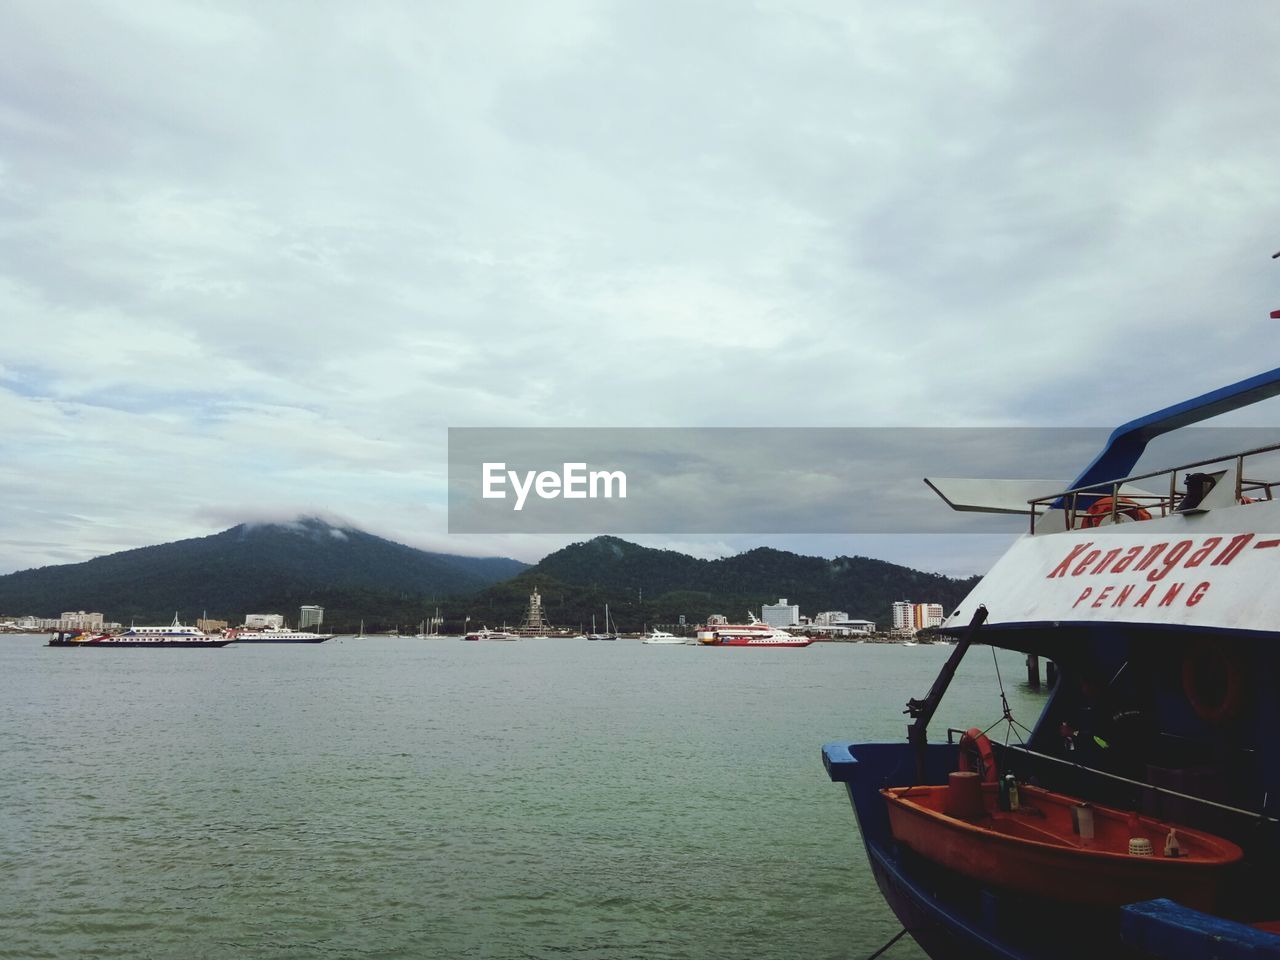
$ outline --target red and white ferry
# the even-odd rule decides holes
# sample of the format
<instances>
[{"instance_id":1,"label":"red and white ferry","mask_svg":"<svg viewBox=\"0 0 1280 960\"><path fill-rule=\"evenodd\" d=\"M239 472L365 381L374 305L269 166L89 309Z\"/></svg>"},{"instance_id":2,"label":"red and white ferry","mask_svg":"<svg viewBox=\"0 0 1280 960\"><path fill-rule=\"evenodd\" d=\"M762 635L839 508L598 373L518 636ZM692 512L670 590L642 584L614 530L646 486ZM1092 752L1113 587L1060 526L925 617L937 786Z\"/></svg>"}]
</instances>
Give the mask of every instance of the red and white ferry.
<instances>
[{"instance_id":1,"label":"red and white ferry","mask_svg":"<svg viewBox=\"0 0 1280 960\"><path fill-rule=\"evenodd\" d=\"M232 638L218 635L211 635L196 627L180 624L177 613L169 626L132 626L127 630L118 634L105 633L96 635L82 631L60 632L51 637L47 646L95 648L138 647L164 647L217 648L225 646L233 642Z\"/></svg>"},{"instance_id":2,"label":"red and white ferry","mask_svg":"<svg viewBox=\"0 0 1280 960\"><path fill-rule=\"evenodd\" d=\"M700 644L707 645L743 647L808 647L813 641L811 637L795 636L760 621L748 611L748 624L729 624L723 614L709 617L706 625L698 628L697 639Z\"/></svg>"}]
</instances>

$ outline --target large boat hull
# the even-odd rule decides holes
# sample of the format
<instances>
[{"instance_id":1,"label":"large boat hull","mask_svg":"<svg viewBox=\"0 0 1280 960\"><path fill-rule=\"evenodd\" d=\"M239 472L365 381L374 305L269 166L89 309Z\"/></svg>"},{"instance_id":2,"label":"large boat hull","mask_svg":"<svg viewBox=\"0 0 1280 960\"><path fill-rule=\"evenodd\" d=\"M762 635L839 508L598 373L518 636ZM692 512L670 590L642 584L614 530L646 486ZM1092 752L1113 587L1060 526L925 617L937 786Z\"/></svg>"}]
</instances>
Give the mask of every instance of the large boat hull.
<instances>
[{"instance_id":1,"label":"large boat hull","mask_svg":"<svg viewBox=\"0 0 1280 960\"><path fill-rule=\"evenodd\" d=\"M273 638L269 637L251 638L236 637L233 642L240 644L316 644L325 642L333 637L329 636L319 636L314 638Z\"/></svg>"},{"instance_id":2,"label":"large boat hull","mask_svg":"<svg viewBox=\"0 0 1280 960\"><path fill-rule=\"evenodd\" d=\"M120 640L98 641L63 641L51 640L46 646L83 649L102 649L127 647L134 648L220 648L232 643L230 639L224 640Z\"/></svg>"},{"instance_id":3,"label":"large boat hull","mask_svg":"<svg viewBox=\"0 0 1280 960\"><path fill-rule=\"evenodd\" d=\"M908 744L853 744L841 742L824 745L823 756L830 777L846 786L874 877L888 905L925 952L934 960L1133 960L1189 960L1204 957L1203 944L1211 940L1218 960L1280 958L1280 937L1211 916L1164 899L1147 901L1117 909L1068 904L990 887L936 865L893 840L882 787L912 782L916 772L914 757ZM925 781L942 784L955 760L955 747L931 743L926 754ZM1202 941L1180 935L1186 929L1202 931Z\"/></svg>"}]
</instances>

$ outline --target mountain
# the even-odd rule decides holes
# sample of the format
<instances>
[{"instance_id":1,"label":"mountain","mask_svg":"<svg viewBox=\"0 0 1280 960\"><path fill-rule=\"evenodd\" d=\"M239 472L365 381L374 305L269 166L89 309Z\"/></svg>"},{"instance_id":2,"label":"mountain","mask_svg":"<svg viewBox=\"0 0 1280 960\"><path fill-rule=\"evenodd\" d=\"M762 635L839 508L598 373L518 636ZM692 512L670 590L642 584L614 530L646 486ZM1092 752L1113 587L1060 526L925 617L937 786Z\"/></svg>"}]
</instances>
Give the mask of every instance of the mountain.
<instances>
[{"instance_id":1,"label":"mountain","mask_svg":"<svg viewBox=\"0 0 1280 960\"><path fill-rule=\"evenodd\" d=\"M476 558L426 552L351 528L336 526L313 517L286 523L241 524L214 535L125 551L81 563L43 567L0 576L0 612L53 617L65 610L96 610L119 622L167 622L177 610L188 623L206 611L209 617L240 623L247 612L280 612L295 621L299 605L316 603L326 607L326 625L355 629L359 617L377 615L390 622L369 623L370 630L416 623L430 614L442 597L469 594L519 573L528 565L508 558Z\"/></svg>"},{"instance_id":2,"label":"mountain","mask_svg":"<svg viewBox=\"0 0 1280 960\"><path fill-rule=\"evenodd\" d=\"M873 620L883 629L891 624L891 605L894 601L937 602L950 612L972 588L978 577L959 580L865 557L820 558L760 547L735 556L707 561L673 551L648 548L614 537L603 536L558 550L510 580L482 590L464 603L473 618L492 624L518 623L529 593L536 587L542 594L551 623L573 627L590 623L592 614L601 617L606 601L623 630L640 629L643 624L671 624L684 614L688 623L702 622L709 614L723 613L738 621L749 609L758 614L761 605L785 598L808 614L841 609L855 618Z\"/></svg>"}]
</instances>

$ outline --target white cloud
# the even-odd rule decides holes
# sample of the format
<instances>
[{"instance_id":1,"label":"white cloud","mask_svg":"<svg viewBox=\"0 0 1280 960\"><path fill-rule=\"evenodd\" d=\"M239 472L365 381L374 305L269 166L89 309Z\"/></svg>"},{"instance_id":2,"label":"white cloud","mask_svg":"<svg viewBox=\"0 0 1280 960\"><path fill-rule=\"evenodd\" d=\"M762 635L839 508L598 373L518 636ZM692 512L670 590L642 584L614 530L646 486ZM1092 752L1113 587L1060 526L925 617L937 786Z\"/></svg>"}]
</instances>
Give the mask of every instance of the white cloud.
<instances>
[{"instance_id":1,"label":"white cloud","mask_svg":"<svg viewBox=\"0 0 1280 960\"><path fill-rule=\"evenodd\" d=\"M1280 134L1267 124L1280 25L1266 6L1150 8L1134 3L1027 9L991 4L864 7L816 0L755 5L561 2L519 5L222 5L101 2L66 12L42 3L9 8L0 38L0 485L8 508L0 523L0 571L209 531L215 513L335 511L403 541L462 552L532 551L545 542L448 538L443 521L444 427L452 425L1110 425L1262 369L1280 301L1273 169Z\"/></svg>"}]
</instances>

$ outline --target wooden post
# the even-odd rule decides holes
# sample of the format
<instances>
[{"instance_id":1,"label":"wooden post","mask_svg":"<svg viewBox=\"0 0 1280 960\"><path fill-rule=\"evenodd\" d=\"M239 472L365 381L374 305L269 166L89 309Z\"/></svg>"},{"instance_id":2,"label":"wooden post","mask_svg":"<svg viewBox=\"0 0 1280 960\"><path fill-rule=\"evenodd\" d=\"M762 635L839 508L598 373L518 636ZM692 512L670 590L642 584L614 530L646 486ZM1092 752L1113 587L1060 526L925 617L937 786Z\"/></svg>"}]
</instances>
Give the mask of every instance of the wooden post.
<instances>
[{"instance_id":1,"label":"wooden post","mask_svg":"<svg viewBox=\"0 0 1280 960\"><path fill-rule=\"evenodd\" d=\"M1026 658L1027 674L1027 684L1034 690L1039 690L1041 686L1039 663L1039 656L1032 654L1028 654Z\"/></svg>"}]
</instances>

